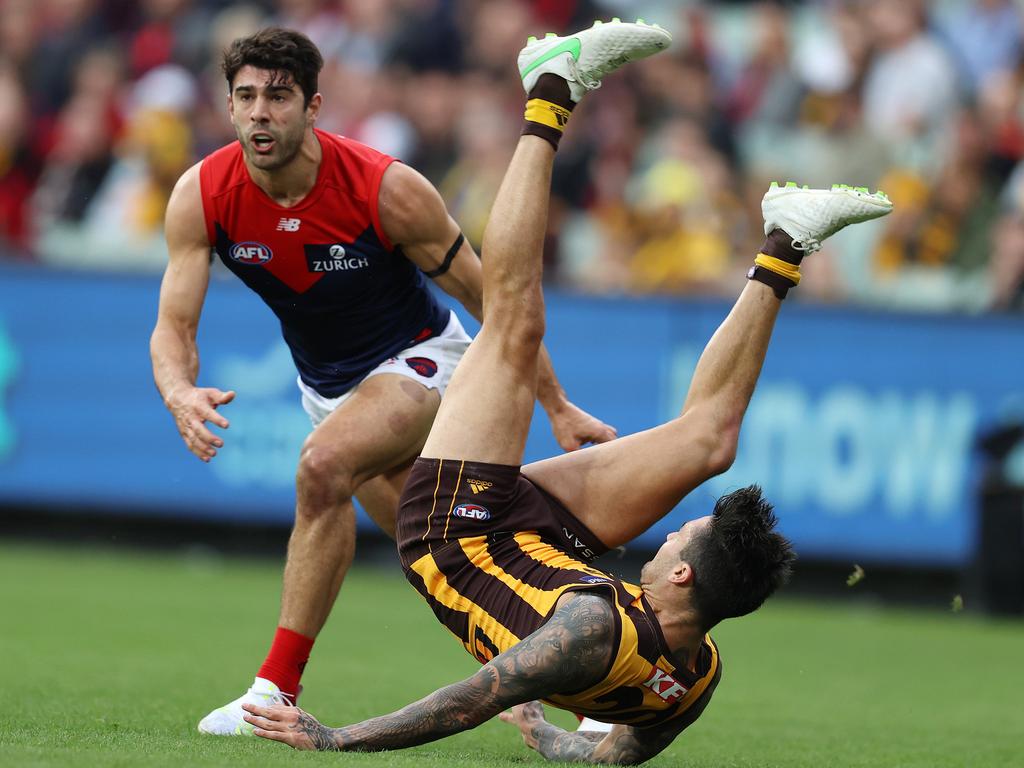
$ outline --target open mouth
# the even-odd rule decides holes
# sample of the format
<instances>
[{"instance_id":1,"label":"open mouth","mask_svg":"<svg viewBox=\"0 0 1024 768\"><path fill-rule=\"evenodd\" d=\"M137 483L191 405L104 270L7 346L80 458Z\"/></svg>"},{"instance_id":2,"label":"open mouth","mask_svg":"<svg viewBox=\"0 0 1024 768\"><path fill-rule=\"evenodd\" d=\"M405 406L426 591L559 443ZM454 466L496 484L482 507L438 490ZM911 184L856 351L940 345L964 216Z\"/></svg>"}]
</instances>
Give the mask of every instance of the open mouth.
<instances>
[{"instance_id":1,"label":"open mouth","mask_svg":"<svg viewBox=\"0 0 1024 768\"><path fill-rule=\"evenodd\" d=\"M250 135L250 142L254 150L260 154L267 154L272 150L275 143L274 139L269 133L255 133Z\"/></svg>"}]
</instances>

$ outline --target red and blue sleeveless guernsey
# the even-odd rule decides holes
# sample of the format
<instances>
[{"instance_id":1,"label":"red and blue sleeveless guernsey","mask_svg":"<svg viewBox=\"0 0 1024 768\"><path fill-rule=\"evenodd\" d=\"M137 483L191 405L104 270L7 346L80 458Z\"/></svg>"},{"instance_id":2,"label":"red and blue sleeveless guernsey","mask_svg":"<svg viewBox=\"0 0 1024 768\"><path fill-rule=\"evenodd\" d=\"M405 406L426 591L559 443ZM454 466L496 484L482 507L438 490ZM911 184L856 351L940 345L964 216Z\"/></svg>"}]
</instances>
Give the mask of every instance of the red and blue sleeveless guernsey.
<instances>
[{"instance_id":1,"label":"red and blue sleeveless guernsey","mask_svg":"<svg viewBox=\"0 0 1024 768\"><path fill-rule=\"evenodd\" d=\"M200 182L208 239L223 263L263 299L280 320L282 331L302 380L324 397L337 397L352 388L372 369L406 347L442 333L451 315L433 296L421 271L390 243L381 226L378 211L378 194L384 171L395 159L358 142L315 129L323 153L315 186L301 202L289 208L281 207L253 182L245 165L241 146L237 141L207 156L200 167Z\"/></svg>"}]
</instances>

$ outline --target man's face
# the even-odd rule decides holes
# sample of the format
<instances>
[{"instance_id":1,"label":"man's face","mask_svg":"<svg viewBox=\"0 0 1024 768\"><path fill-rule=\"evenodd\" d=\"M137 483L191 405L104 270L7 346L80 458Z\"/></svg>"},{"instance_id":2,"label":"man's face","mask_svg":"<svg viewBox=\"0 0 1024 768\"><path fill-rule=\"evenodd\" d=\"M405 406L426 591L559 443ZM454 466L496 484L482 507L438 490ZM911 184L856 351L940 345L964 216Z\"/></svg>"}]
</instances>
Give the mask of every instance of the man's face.
<instances>
[{"instance_id":1,"label":"man's face","mask_svg":"<svg viewBox=\"0 0 1024 768\"><path fill-rule=\"evenodd\" d=\"M261 170L272 171L287 165L300 151L306 130L315 118L320 102L320 94L315 94L308 107L304 105L303 93L289 73L259 69L247 64L235 75L228 103L231 120L248 162Z\"/></svg>"},{"instance_id":2,"label":"man's face","mask_svg":"<svg viewBox=\"0 0 1024 768\"><path fill-rule=\"evenodd\" d=\"M681 554L693 538L704 532L711 523L711 516L705 516L685 523L678 531L670 532L652 560L643 566L641 572L641 584L649 584L662 578L672 571L681 561Z\"/></svg>"}]
</instances>

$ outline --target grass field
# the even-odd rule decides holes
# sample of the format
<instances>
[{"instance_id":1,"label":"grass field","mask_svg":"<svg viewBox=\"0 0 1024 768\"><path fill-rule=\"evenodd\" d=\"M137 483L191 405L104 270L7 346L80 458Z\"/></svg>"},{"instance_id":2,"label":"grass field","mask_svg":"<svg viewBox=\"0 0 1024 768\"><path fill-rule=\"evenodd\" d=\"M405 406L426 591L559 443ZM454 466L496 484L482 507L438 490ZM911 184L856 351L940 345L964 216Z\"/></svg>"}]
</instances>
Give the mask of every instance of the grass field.
<instances>
[{"instance_id":1,"label":"grass field","mask_svg":"<svg viewBox=\"0 0 1024 768\"><path fill-rule=\"evenodd\" d=\"M540 765L544 760L525 748L513 728L495 721L460 736L407 751L374 755L297 753L267 741L207 738L195 732L195 722L209 709L241 693L262 658L276 619L280 565L273 562L32 547L0 542L0 691L0 766L264 766L328 764L411 767ZM725 624L715 634L723 652L724 678L706 714L650 766L820 768L824 766L988 767L1024 765L1024 623L990 621L964 613L922 613L778 600L753 616ZM339 725L389 711L471 672L476 667L401 578L396 568L364 568L353 573L308 668L302 705L328 724Z\"/></svg>"}]
</instances>

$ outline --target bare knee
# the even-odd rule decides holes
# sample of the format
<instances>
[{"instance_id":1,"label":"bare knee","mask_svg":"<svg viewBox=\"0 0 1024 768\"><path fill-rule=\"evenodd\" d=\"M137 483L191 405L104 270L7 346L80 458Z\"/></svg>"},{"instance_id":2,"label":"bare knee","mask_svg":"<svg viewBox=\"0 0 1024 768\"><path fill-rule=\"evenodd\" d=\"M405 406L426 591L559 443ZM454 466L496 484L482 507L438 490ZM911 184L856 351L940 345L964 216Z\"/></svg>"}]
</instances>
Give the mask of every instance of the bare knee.
<instances>
[{"instance_id":1,"label":"bare knee","mask_svg":"<svg viewBox=\"0 0 1024 768\"><path fill-rule=\"evenodd\" d=\"M736 457L739 433L739 425L720 427L715 433L710 445L710 450L708 456L708 470L709 476L715 476L723 473L732 467Z\"/></svg>"},{"instance_id":2,"label":"bare knee","mask_svg":"<svg viewBox=\"0 0 1024 768\"><path fill-rule=\"evenodd\" d=\"M509 300L495 301L485 306L484 327L500 336L502 343L508 350L510 354L535 358L543 339L546 328L544 305L542 296L538 292L538 296L522 296Z\"/></svg>"},{"instance_id":3,"label":"bare knee","mask_svg":"<svg viewBox=\"0 0 1024 768\"><path fill-rule=\"evenodd\" d=\"M337 513L338 508L351 499L357 486L353 471L343 452L336 447L324 445L316 440L315 433L306 440L301 452L296 477L297 501L296 518L314 519Z\"/></svg>"},{"instance_id":4,"label":"bare knee","mask_svg":"<svg viewBox=\"0 0 1024 768\"><path fill-rule=\"evenodd\" d=\"M684 417L687 421L685 434L687 442L692 446L696 456L700 456L704 463L702 474L705 479L724 473L734 464L737 451L740 423L722 420L705 409L689 411Z\"/></svg>"}]
</instances>

